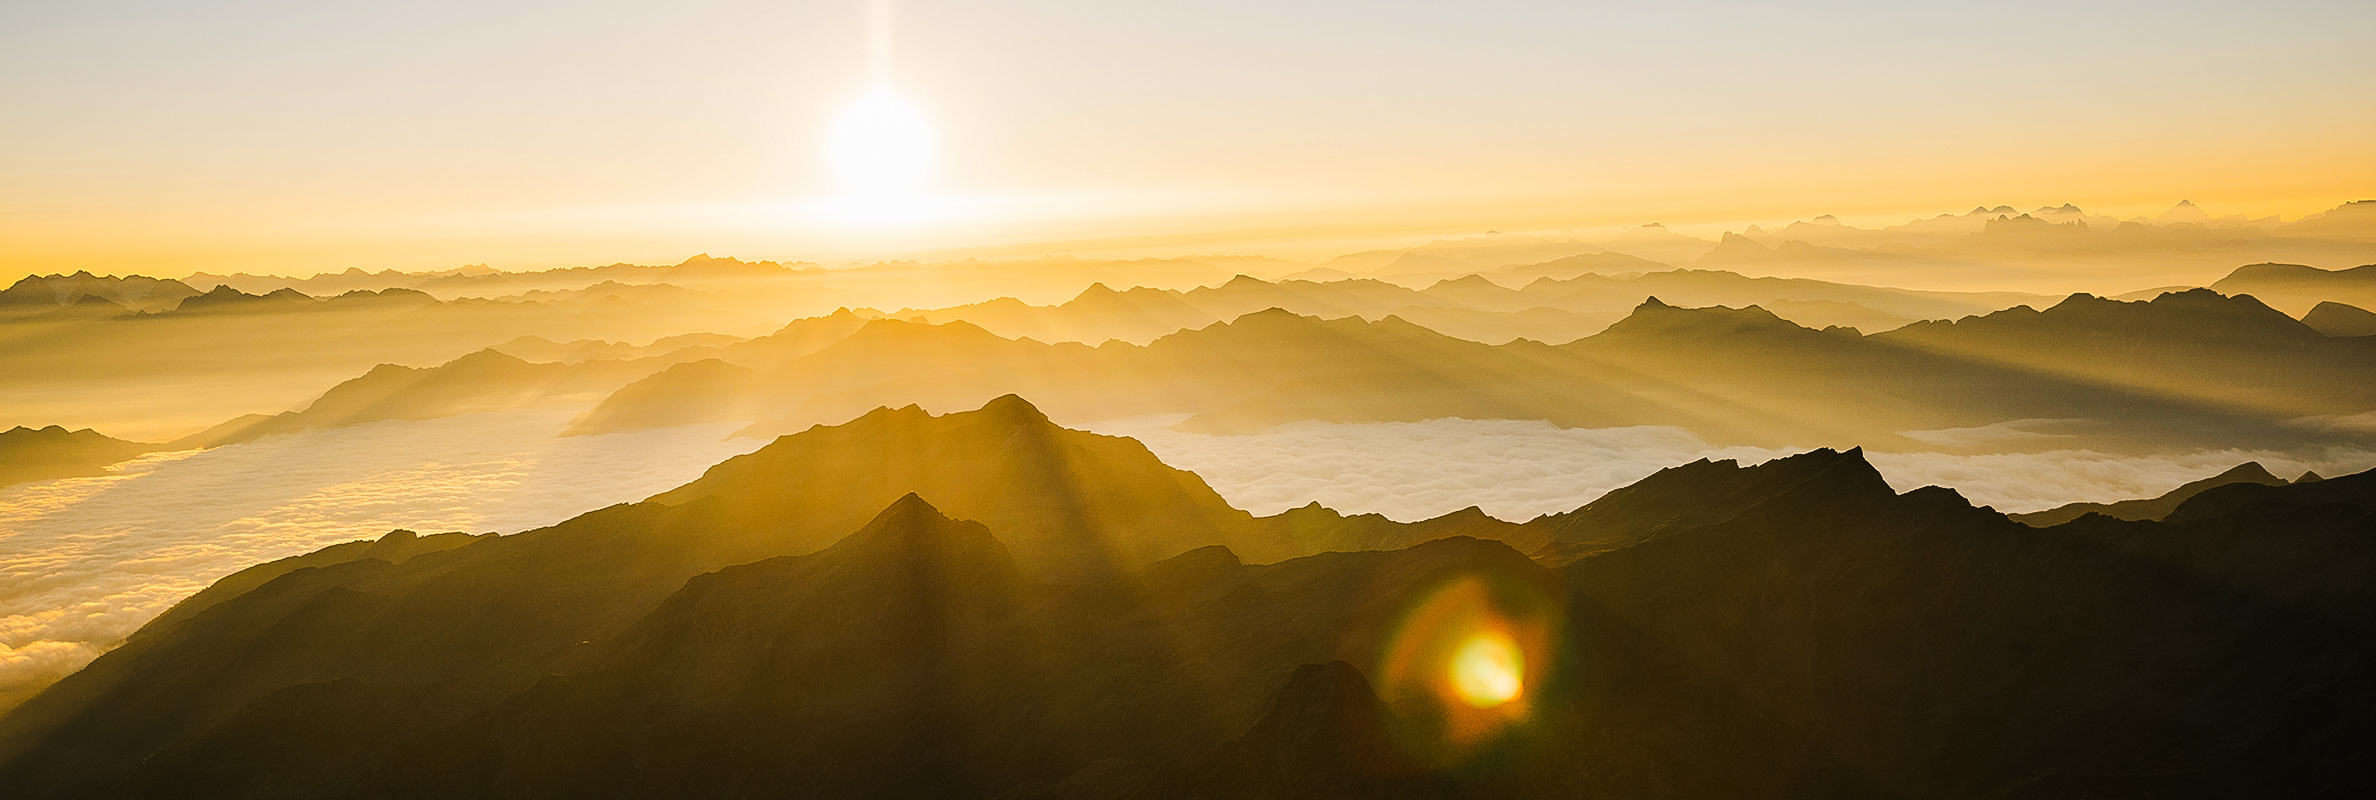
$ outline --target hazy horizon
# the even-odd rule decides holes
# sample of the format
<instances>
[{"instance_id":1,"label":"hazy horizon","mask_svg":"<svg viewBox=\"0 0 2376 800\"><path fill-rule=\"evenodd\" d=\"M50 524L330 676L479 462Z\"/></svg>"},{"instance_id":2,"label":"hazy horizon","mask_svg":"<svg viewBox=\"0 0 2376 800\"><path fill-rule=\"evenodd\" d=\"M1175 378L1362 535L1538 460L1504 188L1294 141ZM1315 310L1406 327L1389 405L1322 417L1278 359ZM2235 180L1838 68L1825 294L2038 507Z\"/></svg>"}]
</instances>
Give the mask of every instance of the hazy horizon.
<instances>
[{"instance_id":1,"label":"hazy horizon","mask_svg":"<svg viewBox=\"0 0 2376 800\"><path fill-rule=\"evenodd\" d=\"M1191 4L957 0L10 1L0 7L0 787L7 800L715 799L1386 800L2376 797L2376 450L2376 4L2327 0L2057 4L1236 0Z\"/></svg>"},{"instance_id":2,"label":"hazy horizon","mask_svg":"<svg viewBox=\"0 0 2376 800\"><path fill-rule=\"evenodd\" d=\"M1307 257L1444 234L1666 224L1704 229L1827 215L1865 221L1980 205L2076 205L2122 216L2152 214L2184 198L2230 213L2291 218L2364 197L2376 174L2363 132L2376 124L2368 103L2376 68L2359 39L2375 13L2358 3L1913 7L1863 2L1784 10L1722 1L1642 9L1619 4L1202 4L1195 11L1050 3L892 2L883 34L871 35L867 3L713 4L668 15L640 3L573 5L565 16L538 2L357 4L315 9L251 0L112 15L81 3L31 3L0 12L0 77L17 123L0 128L1 271L279 272L498 265L512 269L663 259L701 252L833 260L1023 254L1174 255L1219 247ZM914 203L889 216L849 206L819 154L832 116L866 87L870 71L911 100L932 128L933 165Z\"/></svg>"}]
</instances>

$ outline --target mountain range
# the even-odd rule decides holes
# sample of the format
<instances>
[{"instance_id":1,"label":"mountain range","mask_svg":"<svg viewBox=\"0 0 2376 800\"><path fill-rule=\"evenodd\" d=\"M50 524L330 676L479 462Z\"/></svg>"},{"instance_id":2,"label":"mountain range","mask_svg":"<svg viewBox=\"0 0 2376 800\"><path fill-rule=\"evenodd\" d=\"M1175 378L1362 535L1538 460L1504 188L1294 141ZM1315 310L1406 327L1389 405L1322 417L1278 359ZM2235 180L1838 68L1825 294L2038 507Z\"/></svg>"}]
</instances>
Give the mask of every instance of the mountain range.
<instances>
[{"instance_id":1,"label":"mountain range","mask_svg":"<svg viewBox=\"0 0 2376 800\"><path fill-rule=\"evenodd\" d=\"M1010 300L924 312L838 309L752 338L690 333L642 345L526 336L434 368L381 363L290 413L237 415L166 443L173 448L222 445L276 433L387 419L414 419L602 398L570 430L581 434L729 419L757 424L750 433L786 432L902 400L952 410L1016 391L1042 398L1062 419L1085 420L1149 414L1192 414L1191 430L1248 430L1297 420L1376 421L1443 417L1541 419L1568 426L1677 425L1714 440L1786 445L1858 440L1885 446L1937 446L1967 429L2009 424L2056 429L2041 440L2126 447L2170 430L2212 445L2266 444L2304 435L2285 421L2367 411L2369 345L2352 341L2356 309L2332 303L2300 323L2247 297L2191 289L2126 303L2078 294L2057 303L1903 325L1869 336L1847 325L1812 329L1759 306L1682 308L1653 297L1622 315L1600 311L1641 289L1674 289L1696 298L1748 299L1839 316L1950 315L2027 296L1920 292L1671 269L1628 276L1543 277L1513 290L1474 275L1416 290L1372 280L1266 282L1244 277L1188 292L1094 287L1061 306L1037 307ZM435 325L440 334L385 337L408 348L454 338L452 314L483 306L349 294L327 301L247 295L218 287L145 325L186 317L215 329L158 329L183 346L272 323L257 313L351 307L335 317L390 333ZM1578 319L1615 317L1591 335L1551 347L1523 337L1492 346L1408 321L1403 317L1586 326ZM25 390L90 371L68 347L27 366ZM233 369L273 351L241 347L179 368ZM1047 333L1049 340L1000 335L968 320ZM1224 322L1203 322L1224 311L1280 303ZM133 380L139 370L116 369L102 380ZM1292 309L1347 316L1324 322ZM124 344L109 333L86 343ZM337 337L353 345L378 333Z\"/></svg>"},{"instance_id":2,"label":"mountain range","mask_svg":"<svg viewBox=\"0 0 2376 800\"><path fill-rule=\"evenodd\" d=\"M2332 302L2363 308L2376 307L2376 264L2337 270L2328 270L2296 264L2263 263L2241 267L2208 286L2213 290L2231 294L2251 294L2276 307L2298 314L2306 313L2322 302Z\"/></svg>"},{"instance_id":3,"label":"mountain range","mask_svg":"<svg viewBox=\"0 0 2376 800\"><path fill-rule=\"evenodd\" d=\"M2123 521L2160 520L2170 515L2187 500L2213 488L2240 483L2275 486L2287 485L2288 481L2272 474L2258 462L2247 462L2216 475L2184 484L2160 496L2105 503L2085 502L2070 504L2042 511L2009 515L2015 520L2037 527L2051 527L2094 513ZM2313 471L2298 478L2299 482L2312 482L2323 479Z\"/></svg>"},{"instance_id":4,"label":"mountain range","mask_svg":"<svg viewBox=\"0 0 2376 800\"><path fill-rule=\"evenodd\" d=\"M1557 346L1523 340L1492 346L1451 337L1394 318L1324 320L1272 309L1136 345L1115 341L1098 346L1002 338L969 323L865 322L844 338L771 368L689 363L629 385L579 419L577 433L724 420L763 421L752 433L789 432L902 400L941 410L969 407L1006 392L1038 397L1060 419L1085 420L1152 414L1190 414L1187 429L1236 432L1300 420L1540 419L1571 427L1679 425L1713 441L1782 444L1854 441L1912 444L1908 433L2057 419L2066 447L2101 435L2108 446L2161 434L2191 442L2280 441L2307 435L2287 420L2376 409L2376 354L2363 341L2328 337L2251 299L2192 290L2135 303L2076 295L2041 311L2026 306L1954 322L1920 323L1870 337L1842 327L1814 331L1759 308L1677 308L1652 297L1602 333Z\"/></svg>"},{"instance_id":5,"label":"mountain range","mask_svg":"<svg viewBox=\"0 0 2376 800\"><path fill-rule=\"evenodd\" d=\"M889 408L785 437L663 495L512 536L394 535L256 567L223 580L0 720L0 778L16 797L1409 797L2354 796L2376 784L2356 764L2374 711L2376 472L2287 485L2229 484L2197 493L2156 522L2093 516L2035 529L1936 487L1894 492L1857 450L1819 450L1754 466L1707 461L1671 468L1574 511L1524 524L1323 522L1316 507L1260 519L1231 508L1193 475L1165 466L1134 441L1061 429L1018 397L961 414Z\"/></svg>"}]
</instances>

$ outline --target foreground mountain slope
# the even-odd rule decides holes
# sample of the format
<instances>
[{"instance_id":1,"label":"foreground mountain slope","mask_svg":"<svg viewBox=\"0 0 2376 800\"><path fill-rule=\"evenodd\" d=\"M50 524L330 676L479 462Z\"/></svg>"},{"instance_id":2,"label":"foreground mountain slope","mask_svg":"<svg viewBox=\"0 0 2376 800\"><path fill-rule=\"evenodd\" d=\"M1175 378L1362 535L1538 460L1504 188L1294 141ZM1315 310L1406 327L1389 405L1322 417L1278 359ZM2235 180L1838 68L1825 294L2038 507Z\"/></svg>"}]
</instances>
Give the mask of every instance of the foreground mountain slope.
<instances>
[{"instance_id":1,"label":"foreground mountain slope","mask_svg":"<svg viewBox=\"0 0 2376 800\"><path fill-rule=\"evenodd\" d=\"M1428 532L1379 530L1311 509L1256 521L1125 440L1058 429L1017 398L937 418L906 408L788 437L667 494L524 534L468 540L434 536L318 554L139 636L0 721L0 779L21 797L965 797L1374 796L1573 797L2360 796L2376 784L2357 764L2376 712L2376 472L2289 485L2232 484L2201 491L2158 522L2084 518L2034 529L1937 487L1894 492L1858 451L1816 451L1753 466L1708 461L1672 468L1575 512L1515 527L1453 514ZM1281 547L1267 536L1344 530L1376 541L1475 530L1538 543L1536 559L1500 542L1456 536L1389 551L1329 552L1252 566L1237 548Z\"/></svg>"},{"instance_id":2,"label":"foreground mountain slope","mask_svg":"<svg viewBox=\"0 0 2376 800\"><path fill-rule=\"evenodd\" d=\"M443 686L468 698L498 698L581 656L577 644L613 635L680 587L685 578L725 566L821 549L911 491L998 528L1034 579L1071 580L1108 576L1198 547L1225 544L1268 561L1330 548L1325 541L1274 536L1272 525L1230 507L1193 475L1164 466L1135 441L1057 428L1025 401L1010 396L975 412L933 417L914 407L880 410L841 426L819 427L718 465L701 479L646 502L599 510L551 527L391 560L376 555L293 569L240 594L202 593L203 612L173 612L89 666L0 719L0 765L22 785L63 792L120 771L158 747L222 723L241 706L295 685L337 680Z\"/></svg>"},{"instance_id":3,"label":"foreground mountain slope","mask_svg":"<svg viewBox=\"0 0 2376 800\"><path fill-rule=\"evenodd\" d=\"M2370 699L2369 536L2376 528L2367 494L2349 502L2341 492L2376 490L2376 475L2361 474L2350 488L2314 495L2315 487L2225 487L2258 491L2257 503L2178 523L2085 522L2042 530L2023 527L1939 489L1787 492L1729 519L1572 562L1565 570L1575 635L1600 673L1583 702L1596 709L1595 724L1633 732L1662 773L1708 781L1709 794L1869 796L2233 796L2238 793L2344 796L2370 779L2335 759L2365 740L2366 724L2347 720ZM2236 547L2268 554L2238 563ZM2319 590L2287 590L2284 575Z\"/></svg>"}]
</instances>

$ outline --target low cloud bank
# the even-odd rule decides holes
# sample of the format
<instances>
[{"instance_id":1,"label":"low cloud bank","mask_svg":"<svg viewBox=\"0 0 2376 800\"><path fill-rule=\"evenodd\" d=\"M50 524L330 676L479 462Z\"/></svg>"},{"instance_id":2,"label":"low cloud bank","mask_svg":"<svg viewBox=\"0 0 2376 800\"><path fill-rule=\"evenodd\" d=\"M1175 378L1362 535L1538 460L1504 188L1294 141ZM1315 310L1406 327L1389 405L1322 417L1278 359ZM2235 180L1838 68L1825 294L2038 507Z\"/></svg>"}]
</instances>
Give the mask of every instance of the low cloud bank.
<instances>
[{"instance_id":1,"label":"low cloud bank","mask_svg":"<svg viewBox=\"0 0 2376 800\"><path fill-rule=\"evenodd\" d=\"M214 450L157 454L120 466L118 475L25 484L0 491L0 710L84 664L174 603L228 573L248 566L402 528L420 531L516 532L549 524L614 503L638 500L692 480L718 461L760 447L763 441L725 438L737 425L729 423L568 438L558 436L575 409L541 409L412 422L382 422L273 438Z\"/></svg>"}]
</instances>

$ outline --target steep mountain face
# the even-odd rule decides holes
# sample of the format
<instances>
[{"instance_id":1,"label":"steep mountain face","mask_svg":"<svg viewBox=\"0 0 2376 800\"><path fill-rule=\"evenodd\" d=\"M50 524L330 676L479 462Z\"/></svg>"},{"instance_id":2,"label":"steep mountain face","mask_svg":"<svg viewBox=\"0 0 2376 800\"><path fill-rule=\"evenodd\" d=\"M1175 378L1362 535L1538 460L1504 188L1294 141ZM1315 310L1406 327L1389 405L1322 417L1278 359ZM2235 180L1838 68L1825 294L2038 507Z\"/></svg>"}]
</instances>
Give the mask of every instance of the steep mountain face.
<instances>
[{"instance_id":1,"label":"steep mountain face","mask_svg":"<svg viewBox=\"0 0 2376 800\"><path fill-rule=\"evenodd\" d=\"M1457 797L2360 796L2376 784L2358 765L2376 704L2376 472L2289 485L2229 484L2199 492L2158 523L2093 516L2045 529L2022 525L1937 487L1894 493L1857 451L1817 451L1754 466L1704 461L1667 470L1573 513L1514 527L1459 514L1401 531L1314 508L1254 521L1127 440L1063 431L1014 398L943 418L900 409L786 438L671 493L514 537L392 536L264 566L215 587L0 721L0 777L17 797ZM1341 528L1380 542L1474 529L1544 542L1534 559L1502 543L1456 535L1390 551L1330 552L1250 566L1237 550Z\"/></svg>"},{"instance_id":2,"label":"steep mountain face","mask_svg":"<svg viewBox=\"0 0 2376 800\"><path fill-rule=\"evenodd\" d=\"M1630 546L1662 536L1724 522L1785 495L1817 492L1843 501L1868 501L1893 494L1884 479L1865 461L1860 448L1842 452L1818 450L1746 468L1731 460L1703 460L1662 470L1638 482L1616 490L1574 511L1544 516L1528 524L1544 531L1548 546L1536 551L1537 556L1559 562Z\"/></svg>"},{"instance_id":3,"label":"steep mountain face","mask_svg":"<svg viewBox=\"0 0 2376 800\"><path fill-rule=\"evenodd\" d=\"M2284 485L2288 482L2272 474L2257 462L2248 462L2216 475L2187 483L2158 497L2120 501L2112 503L2075 503L2043 511L2010 515L2015 520L2036 527L2045 527L2062 524L2092 513L2123 520L2160 520L2172 513L2185 501L2209 489L2236 483L2250 483L2266 485Z\"/></svg>"},{"instance_id":4,"label":"steep mountain face","mask_svg":"<svg viewBox=\"0 0 2376 800\"><path fill-rule=\"evenodd\" d=\"M2302 317L2303 324L2321 333L2333 337L2366 336L2376 336L2376 313L2355 306L2328 301L2321 301Z\"/></svg>"},{"instance_id":5,"label":"steep mountain face","mask_svg":"<svg viewBox=\"0 0 2376 800\"><path fill-rule=\"evenodd\" d=\"M111 438L90 429L68 431L60 425L37 429L21 426L0 432L0 486L29 481L106 475L108 465L154 450L157 446Z\"/></svg>"}]
</instances>

